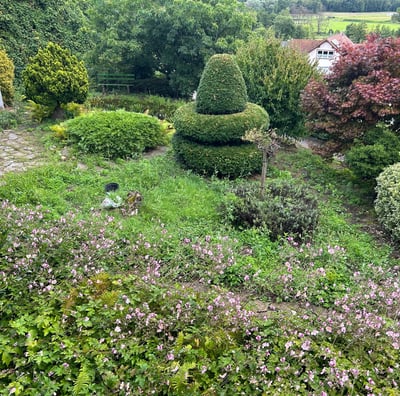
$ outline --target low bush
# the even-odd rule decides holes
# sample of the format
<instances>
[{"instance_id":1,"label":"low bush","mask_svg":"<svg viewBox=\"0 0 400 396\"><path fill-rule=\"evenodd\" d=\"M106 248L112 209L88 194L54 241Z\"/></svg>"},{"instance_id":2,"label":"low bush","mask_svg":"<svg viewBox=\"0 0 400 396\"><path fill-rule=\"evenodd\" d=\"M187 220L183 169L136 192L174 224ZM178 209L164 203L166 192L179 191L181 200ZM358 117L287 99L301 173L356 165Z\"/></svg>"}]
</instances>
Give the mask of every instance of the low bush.
<instances>
[{"instance_id":1,"label":"low bush","mask_svg":"<svg viewBox=\"0 0 400 396\"><path fill-rule=\"evenodd\" d=\"M376 190L377 196L375 202L375 208L378 218L381 223L392 236L395 240L400 240L400 162L388 167L378 176Z\"/></svg>"},{"instance_id":2,"label":"low bush","mask_svg":"<svg viewBox=\"0 0 400 396\"><path fill-rule=\"evenodd\" d=\"M346 162L355 175L360 179L365 180L374 180L383 170L386 167L400 161L400 141L399 137L384 126L379 125L367 133L362 141L350 149L346 156Z\"/></svg>"},{"instance_id":3,"label":"low bush","mask_svg":"<svg viewBox=\"0 0 400 396\"><path fill-rule=\"evenodd\" d=\"M153 148L165 143L165 135L163 134L160 122L154 117L143 114L129 112L122 110L117 111L95 112L72 119L67 121L62 125L66 127L66 136L71 143L76 144L79 149L86 153L98 153L109 159L122 158L128 158L140 153L147 149Z\"/></svg>"},{"instance_id":4,"label":"low bush","mask_svg":"<svg viewBox=\"0 0 400 396\"><path fill-rule=\"evenodd\" d=\"M154 95L96 95L89 98L86 102L87 106L95 109L110 110L114 110L123 109L127 111L142 113L146 112L150 115L155 116L161 119L165 119L172 120L174 112L186 102L179 100L175 100Z\"/></svg>"},{"instance_id":5,"label":"low bush","mask_svg":"<svg viewBox=\"0 0 400 396\"><path fill-rule=\"evenodd\" d=\"M267 229L271 239L275 240L284 235L290 235L298 239L303 239L313 232L318 222L319 213L317 199L306 186L290 179L284 180L277 180L270 182L266 187L266 191L261 197L259 187L253 183L239 185L232 190L233 195L228 196L226 201L221 208L224 216L236 227L244 229L254 227Z\"/></svg>"},{"instance_id":6,"label":"low bush","mask_svg":"<svg viewBox=\"0 0 400 396\"><path fill-rule=\"evenodd\" d=\"M214 146L197 143L186 139L178 134L175 134L172 140L172 143L177 160L183 165L197 173L210 176L215 175L222 177L227 177L234 178L253 174L261 170L262 162L262 156L259 150L253 144L243 143L239 145L232 145Z\"/></svg>"},{"instance_id":7,"label":"low bush","mask_svg":"<svg viewBox=\"0 0 400 396\"><path fill-rule=\"evenodd\" d=\"M231 143L236 141L240 142L246 131L254 128L261 129L268 128L269 122L269 117L265 110L261 107L255 104L247 103L246 109L242 112L226 115L217 115L201 114L196 112L196 103L188 103L177 110L174 116L173 120L175 128L181 136L185 137L191 140L206 144L216 144Z\"/></svg>"},{"instance_id":8,"label":"low bush","mask_svg":"<svg viewBox=\"0 0 400 396\"><path fill-rule=\"evenodd\" d=\"M11 111L5 110L0 110L0 132L5 129L8 129L16 127L18 123L18 117L17 113Z\"/></svg>"}]
</instances>

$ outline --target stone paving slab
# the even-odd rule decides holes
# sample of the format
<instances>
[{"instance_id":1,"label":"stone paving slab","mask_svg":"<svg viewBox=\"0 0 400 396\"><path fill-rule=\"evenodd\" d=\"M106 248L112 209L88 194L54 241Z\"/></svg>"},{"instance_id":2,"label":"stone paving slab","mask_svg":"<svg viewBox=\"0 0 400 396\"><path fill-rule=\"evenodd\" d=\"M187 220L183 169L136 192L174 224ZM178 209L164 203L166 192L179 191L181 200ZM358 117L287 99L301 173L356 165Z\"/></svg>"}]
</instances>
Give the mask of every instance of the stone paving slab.
<instances>
[{"instance_id":1,"label":"stone paving slab","mask_svg":"<svg viewBox=\"0 0 400 396\"><path fill-rule=\"evenodd\" d=\"M44 156L44 148L38 143L37 138L27 131L11 130L0 131L0 177L8 172L17 172L26 170L31 167L45 163Z\"/></svg>"}]
</instances>

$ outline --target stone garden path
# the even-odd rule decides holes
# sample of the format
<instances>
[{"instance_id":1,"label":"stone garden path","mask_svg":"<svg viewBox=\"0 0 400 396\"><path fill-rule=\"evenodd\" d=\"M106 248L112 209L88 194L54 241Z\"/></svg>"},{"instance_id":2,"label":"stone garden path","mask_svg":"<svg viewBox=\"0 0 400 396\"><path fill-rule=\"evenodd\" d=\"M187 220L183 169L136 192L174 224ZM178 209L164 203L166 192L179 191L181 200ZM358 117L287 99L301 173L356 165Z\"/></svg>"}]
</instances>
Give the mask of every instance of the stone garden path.
<instances>
[{"instance_id":1,"label":"stone garden path","mask_svg":"<svg viewBox=\"0 0 400 396\"><path fill-rule=\"evenodd\" d=\"M42 164L45 162L44 147L39 143L38 138L33 135L32 133L25 130L4 130L0 132L0 177L8 172L14 172L23 171L33 166Z\"/></svg>"}]
</instances>

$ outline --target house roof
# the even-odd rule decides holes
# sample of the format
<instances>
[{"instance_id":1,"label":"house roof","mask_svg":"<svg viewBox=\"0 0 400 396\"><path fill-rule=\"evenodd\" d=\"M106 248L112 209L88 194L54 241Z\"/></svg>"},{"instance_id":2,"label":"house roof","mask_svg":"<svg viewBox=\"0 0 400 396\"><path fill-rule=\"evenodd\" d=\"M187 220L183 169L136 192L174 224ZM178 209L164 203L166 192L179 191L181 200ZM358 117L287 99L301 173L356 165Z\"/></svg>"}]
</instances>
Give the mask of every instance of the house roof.
<instances>
[{"instance_id":1,"label":"house roof","mask_svg":"<svg viewBox=\"0 0 400 396\"><path fill-rule=\"evenodd\" d=\"M343 45L348 45L353 43L345 34L341 33L330 36L326 39L314 40L316 39L293 39L288 42L288 46L301 52L307 54L322 45L323 43L328 42L332 47L337 48Z\"/></svg>"}]
</instances>

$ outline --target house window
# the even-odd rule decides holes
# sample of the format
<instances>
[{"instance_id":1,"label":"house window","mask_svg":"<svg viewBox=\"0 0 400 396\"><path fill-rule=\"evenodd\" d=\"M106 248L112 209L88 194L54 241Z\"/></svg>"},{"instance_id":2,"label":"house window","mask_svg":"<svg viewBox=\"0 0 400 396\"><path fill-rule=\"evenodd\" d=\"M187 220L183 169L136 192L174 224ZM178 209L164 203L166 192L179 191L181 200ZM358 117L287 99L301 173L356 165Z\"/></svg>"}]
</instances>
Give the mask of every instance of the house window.
<instances>
[{"instance_id":1,"label":"house window","mask_svg":"<svg viewBox=\"0 0 400 396\"><path fill-rule=\"evenodd\" d=\"M334 56L334 51L324 50L318 50L317 53L317 59L332 59Z\"/></svg>"}]
</instances>

